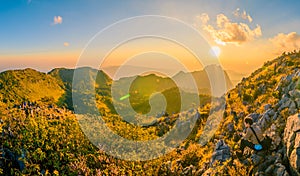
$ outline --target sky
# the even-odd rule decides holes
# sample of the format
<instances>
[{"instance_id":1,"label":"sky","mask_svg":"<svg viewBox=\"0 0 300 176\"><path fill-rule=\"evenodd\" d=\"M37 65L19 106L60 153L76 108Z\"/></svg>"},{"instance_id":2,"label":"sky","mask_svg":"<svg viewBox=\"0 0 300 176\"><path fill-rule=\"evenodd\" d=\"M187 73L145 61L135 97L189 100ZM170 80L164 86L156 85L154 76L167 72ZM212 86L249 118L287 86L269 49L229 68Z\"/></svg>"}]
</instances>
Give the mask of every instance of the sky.
<instances>
[{"instance_id":1,"label":"sky","mask_svg":"<svg viewBox=\"0 0 300 176\"><path fill-rule=\"evenodd\" d=\"M70 1L64 0L0 0L0 19L1 23L0 30L0 71L30 67L45 72L57 67L64 67L71 68L76 67L88 43L98 32L119 21L137 16L148 15L158 15L180 20L196 30L204 37L218 57L218 61L225 70L231 70L241 73L250 73L261 66L267 61L275 58L285 51L291 51L300 49L300 13L298 9L300 1L296 0L270 0L233 0L229 1L219 0L198 0L192 1L166 0L162 1L154 0L146 0L142 1L136 0L117 0L113 1L105 0L74 0ZM123 45L108 56L101 67L129 64L144 66L149 66L151 59L159 64L152 64L151 67L175 67L179 63L168 64L171 55L191 71L201 69L201 65L195 64L195 58L184 52L179 52L181 47L171 43L163 42L159 39L151 41L147 39L142 40L138 39ZM117 35L106 36L107 46L100 46L94 49L90 57L99 56L103 48L110 48L110 39L115 40L122 35L122 31ZM153 59L155 51L162 53L161 57L165 55L167 59ZM142 58L147 61L129 62L130 58ZM149 24L144 24L143 28L160 28ZM172 33L176 34L178 29L167 29ZM185 36L194 42L192 36ZM128 27L124 33L132 30ZM164 47L164 52L158 51ZM146 52L151 52L147 56Z\"/></svg>"}]
</instances>

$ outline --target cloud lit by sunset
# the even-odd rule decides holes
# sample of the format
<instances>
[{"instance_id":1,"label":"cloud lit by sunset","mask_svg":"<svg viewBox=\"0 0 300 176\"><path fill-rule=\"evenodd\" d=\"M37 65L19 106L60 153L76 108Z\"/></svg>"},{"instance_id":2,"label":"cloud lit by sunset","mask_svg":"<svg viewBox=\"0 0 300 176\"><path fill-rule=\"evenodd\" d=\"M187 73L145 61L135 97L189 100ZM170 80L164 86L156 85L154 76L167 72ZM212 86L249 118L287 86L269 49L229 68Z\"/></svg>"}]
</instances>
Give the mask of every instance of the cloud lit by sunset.
<instances>
[{"instance_id":1,"label":"cloud lit by sunset","mask_svg":"<svg viewBox=\"0 0 300 176\"><path fill-rule=\"evenodd\" d=\"M54 25L58 24L62 24L62 22L63 20L61 16L55 16L54 19L53 23Z\"/></svg>"}]
</instances>

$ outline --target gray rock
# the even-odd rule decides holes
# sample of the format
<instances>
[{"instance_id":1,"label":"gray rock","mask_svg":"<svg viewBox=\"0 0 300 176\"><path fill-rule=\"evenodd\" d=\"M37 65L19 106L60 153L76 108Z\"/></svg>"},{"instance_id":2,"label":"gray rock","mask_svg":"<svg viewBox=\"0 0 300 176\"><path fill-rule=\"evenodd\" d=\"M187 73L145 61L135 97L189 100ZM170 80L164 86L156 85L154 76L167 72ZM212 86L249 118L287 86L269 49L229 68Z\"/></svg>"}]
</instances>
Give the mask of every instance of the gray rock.
<instances>
[{"instance_id":1,"label":"gray rock","mask_svg":"<svg viewBox=\"0 0 300 176\"><path fill-rule=\"evenodd\" d=\"M289 175L286 170L285 166L280 163L278 163L277 165L276 163L274 170L273 171L273 175L278 176Z\"/></svg>"},{"instance_id":2,"label":"gray rock","mask_svg":"<svg viewBox=\"0 0 300 176\"><path fill-rule=\"evenodd\" d=\"M292 97L296 98L300 97L300 90L295 89L291 91L289 91L289 95Z\"/></svg>"},{"instance_id":3,"label":"gray rock","mask_svg":"<svg viewBox=\"0 0 300 176\"><path fill-rule=\"evenodd\" d=\"M270 127L265 133L270 137L272 138L272 144L271 149L275 149L276 147L280 145L281 141L282 141L281 136L277 129L278 127L273 123Z\"/></svg>"},{"instance_id":4,"label":"gray rock","mask_svg":"<svg viewBox=\"0 0 300 176\"><path fill-rule=\"evenodd\" d=\"M264 158L263 157L256 154L253 154L251 157L251 159L254 166L255 164L255 166L259 164L264 161Z\"/></svg>"},{"instance_id":5,"label":"gray rock","mask_svg":"<svg viewBox=\"0 0 300 176\"><path fill-rule=\"evenodd\" d=\"M257 164L257 168L254 169L258 172L256 173L265 172L272 172L275 167L274 164L274 160L275 162L276 158L272 156L265 156L267 157L263 157L265 158L264 162L259 164L258 166ZM271 174L272 173L268 174L271 175Z\"/></svg>"},{"instance_id":6,"label":"gray rock","mask_svg":"<svg viewBox=\"0 0 300 176\"><path fill-rule=\"evenodd\" d=\"M277 109L280 111L286 108L290 107L290 105L292 102L292 100L288 98L284 98L282 99L281 99L279 103L280 105L281 106Z\"/></svg>"},{"instance_id":7,"label":"gray rock","mask_svg":"<svg viewBox=\"0 0 300 176\"><path fill-rule=\"evenodd\" d=\"M275 168L275 165L274 164L270 165L265 171L265 174L268 175L273 175L273 172Z\"/></svg>"},{"instance_id":8,"label":"gray rock","mask_svg":"<svg viewBox=\"0 0 300 176\"><path fill-rule=\"evenodd\" d=\"M287 155L292 171L297 173L300 174L300 119L299 114L295 114L295 115L288 117L285 130L284 133L284 142L286 146L286 151Z\"/></svg>"},{"instance_id":9,"label":"gray rock","mask_svg":"<svg viewBox=\"0 0 300 176\"><path fill-rule=\"evenodd\" d=\"M293 75L288 75L285 80L285 81L290 82L292 81Z\"/></svg>"},{"instance_id":10,"label":"gray rock","mask_svg":"<svg viewBox=\"0 0 300 176\"><path fill-rule=\"evenodd\" d=\"M256 113L252 113L247 116L250 117L253 119L253 122L257 122L259 120L260 114Z\"/></svg>"},{"instance_id":11,"label":"gray rock","mask_svg":"<svg viewBox=\"0 0 300 176\"><path fill-rule=\"evenodd\" d=\"M288 100L290 97L288 94L283 94L281 100L281 101L285 101L284 102Z\"/></svg>"},{"instance_id":12,"label":"gray rock","mask_svg":"<svg viewBox=\"0 0 300 176\"><path fill-rule=\"evenodd\" d=\"M271 104L266 104L265 106L264 104L264 109L265 111L269 110L272 106Z\"/></svg>"},{"instance_id":13,"label":"gray rock","mask_svg":"<svg viewBox=\"0 0 300 176\"><path fill-rule=\"evenodd\" d=\"M289 109L289 114L295 114L297 111L296 105L294 101L293 100L290 104Z\"/></svg>"},{"instance_id":14,"label":"gray rock","mask_svg":"<svg viewBox=\"0 0 300 176\"><path fill-rule=\"evenodd\" d=\"M265 176L265 173L261 171L261 172L256 173L255 176Z\"/></svg>"},{"instance_id":15,"label":"gray rock","mask_svg":"<svg viewBox=\"0 0 300 176\"><path fill-rule=\"evenodd\" d=\"M277 120L278 116L279 118L279 113L275 113L273 117L273 121Z\"/></svg>"},{"instance_id":16,"label":"gray rock","mask_svg":"<svg viewBox=\"0 0 300 176\"><path fill-rule=\"evenodd\" d=\"M295 101L297 105L298 108L300 108L300 98L296 98Z\"/></svg>"},{"instance_id":17,"label":"gray rock","mask_svg":"<svg viewBox=\"0 0 300 176\"><path fill-rule=\"evenodd\" d=\"M280 163L282 163L282 154L280 153L276 153L276 157L275 164Z\"/></svg>"},{"instance_id":18,"label":"gray rock","mask_svg":"<svg viewBox=\"0 0 300 176\"><path fill-rule=\"evenodd\" d=\"M259 118L258 124L264 132L264 130L265 130L271 125L272 121L271 116L273 116L275 114L274 111L275 110L270 109L264 113L260 119Z\"/></svg>"},{"instance_id":19,"label":"gray rock","mask_svg":"<svg viewBox=\"0 0 300 176\"><path fill-rule=\"evenodd\" d=\"M211 165L213 165L216 161L220 161L221 163L231 158L230 148L223 140L219 140L216 145L215 149L212 155L211 161Z\"/></svg>"},{"instance_id":20,"label":"gray rock","mask_svg":"<svg viewBox=\"0 0 300 176\"><path fill-rule=\"evenodd\" d=\"M275 115L275 111L272 109L268 109L266 113L270 116L271 116Z\"/></svg>"}]
</instances>

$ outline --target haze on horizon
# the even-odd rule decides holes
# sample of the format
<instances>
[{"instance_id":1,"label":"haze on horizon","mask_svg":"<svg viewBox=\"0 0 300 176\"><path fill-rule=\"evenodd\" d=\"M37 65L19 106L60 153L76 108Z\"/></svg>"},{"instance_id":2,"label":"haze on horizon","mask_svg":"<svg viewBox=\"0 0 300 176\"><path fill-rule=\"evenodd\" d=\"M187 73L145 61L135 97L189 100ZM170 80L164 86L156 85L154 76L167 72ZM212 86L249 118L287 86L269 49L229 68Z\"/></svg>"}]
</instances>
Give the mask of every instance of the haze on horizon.
<instances>
[{"instance_id":1,"label":"haze on horizon","mask_svg":"<svg viewBox=\"0 0 300 176\"><path fill-rule=\"evenodd\" d=\"M219 61L224 69L244 74L250 73L261 66L265 61L273 59L285 51L291 51L300 49L300 22L299 1L292 1L286 2L278 0L272 1L262 1L256 0L251 2L236 0L227 3L223 1L213 1L206 0L189 3L178 1L145 1L141 2L132 0L128 1L116 1L112 2L102 1L58 1L19 0L13 1L5 0L0 3L0 10L2 25L0 31L1 44L0 49L0 58L1 62L0 71L30 67L37 70L46 72L58 67L74 68L81 53L86 44L95 34L109 25L126 18L144 15L161 15L178 19L195 28L205 37L210 45L219 52ZM169 42L157 40L135 40L121 47L110 55L101 67L119 66L125 63L135 66L156 67L164 69L182 70L177 62L183 63L190 71L201 70L202 66L196 63L192 56L186 53L179 47ZM160 52L142 53L144 47L157 51L163 48L165 53ZM94 51L101 52L101 47ZM177 61L169 61L177 57ZM129 58L136 62L125 60Z\"/></svg>"}]
</instances>

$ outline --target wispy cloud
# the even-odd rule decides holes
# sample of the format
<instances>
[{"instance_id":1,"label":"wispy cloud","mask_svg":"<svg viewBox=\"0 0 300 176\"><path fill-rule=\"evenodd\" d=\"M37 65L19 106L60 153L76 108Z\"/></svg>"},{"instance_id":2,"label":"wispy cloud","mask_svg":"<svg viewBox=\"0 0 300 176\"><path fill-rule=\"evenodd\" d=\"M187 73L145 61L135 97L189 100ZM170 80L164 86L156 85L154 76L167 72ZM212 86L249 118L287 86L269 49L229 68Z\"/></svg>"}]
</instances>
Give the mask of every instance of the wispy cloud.
<instances>
[{"instance_id":1,"label":"wispy cloud","mask_svg":"<svg viewBox=\"0 0 300 176\"><path fill-rule=\"evenodd\" d=\"M250 16L244 9L242 13L238 7L233 13L235 17L242 18L242 19L247 20L251 23L253 20L251 16Z\"/></svg>"},{"instance_id":2,"label":"wispy cloud","mask_svg":"<svg viewBox=\"0 0 300 176\"><path fill-rule=\"evenodd\" d=\"M218 44L226 45L228 43L236 44L239 45L246 42L253 40L253 39L261 36L262 35L261 28L258 24L256 27L252 29L250 28L248 24L244 23L240 23L232 22L228 17L223 14L218 14L216 20L216 24L209 24L209 18L208 14L203 14L198 17L201 20L202 24L202 29L208 32L210 35L215 41Z\"/></svg>"},{"instance_id":3,"label":"wispy cloud","mask_svg":"<svg viewBox=\"0 0 300 176\"><path fill-rule=\"evenodd\" d=\"M66 47L68 47L70 44L68 42L64 42L63 46L64 45Z\"/></svg>"},{"instance_id":4,"label":"wispy cloud","mask_svg":"<svg viewBox=\"0 0 300 176\"><path fill-rule=\"evenodd\" d=\"M278 53L285 51L291 51L300 49L300 35L295 32L292 32L288 34L280 33L278 34L274 37L269 39L277 49Z\"/></svg>"},{"instance_id":5,"label":"wispy cloud","mask_svg":"<svg viewBox=\"0 0 300 176\"><path fill-rule=\"evenodd\" d=\"M54 16L54 18L53 25L62 24L63 20L64 19L60 16Z\"/></svg>"}]
</instances>

